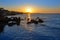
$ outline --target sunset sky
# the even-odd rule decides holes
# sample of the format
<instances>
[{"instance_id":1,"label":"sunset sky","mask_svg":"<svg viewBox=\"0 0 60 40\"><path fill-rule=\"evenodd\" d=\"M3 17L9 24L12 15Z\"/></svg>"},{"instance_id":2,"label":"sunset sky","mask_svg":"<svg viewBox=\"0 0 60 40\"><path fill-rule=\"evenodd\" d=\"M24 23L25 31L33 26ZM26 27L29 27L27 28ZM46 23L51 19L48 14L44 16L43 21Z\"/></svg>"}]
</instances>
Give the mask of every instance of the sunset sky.
<instances>
[{"instance_id":1,"label":"sunset sky","mask_svg":"<svg viewBox=\"0 0 60 40\"><path fill-rule=\"evenodd\" d=\"M27 7L31 8L32 12L35 13L60 13L60 0L0 0L0 7L10 10L14 11L25 12L25 9L27 9Z\"/></svg>"}]
</instances>

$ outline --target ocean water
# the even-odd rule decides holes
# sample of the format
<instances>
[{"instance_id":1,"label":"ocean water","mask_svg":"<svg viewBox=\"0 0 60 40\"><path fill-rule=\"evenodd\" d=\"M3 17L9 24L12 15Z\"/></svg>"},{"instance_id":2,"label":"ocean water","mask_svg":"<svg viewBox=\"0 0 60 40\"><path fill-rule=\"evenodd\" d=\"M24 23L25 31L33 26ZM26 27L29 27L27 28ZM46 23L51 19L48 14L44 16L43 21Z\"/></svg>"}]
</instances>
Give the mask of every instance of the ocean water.
<instances>
[{"instance_id":1,"label":"ocean water","mask_svg":"<svg viewBox=\"0 0 60 40\"><path fill-rule=\"evenodd\" d=\"M31 18L33 18L40 17L43 21L44 19L44 23L40 24L26 24L26 21L24 20L22 20L20 25L19 26L15 25L11 26L5 25L4 28L3 32L0 33L0 40L60 40L60 14L31 14ZM28 16L25 14L21 15L14 15L18 17L19 16L22 18L24 18ZM12 16L7 16L10 17Z\"/></svg>"}]
</instances>

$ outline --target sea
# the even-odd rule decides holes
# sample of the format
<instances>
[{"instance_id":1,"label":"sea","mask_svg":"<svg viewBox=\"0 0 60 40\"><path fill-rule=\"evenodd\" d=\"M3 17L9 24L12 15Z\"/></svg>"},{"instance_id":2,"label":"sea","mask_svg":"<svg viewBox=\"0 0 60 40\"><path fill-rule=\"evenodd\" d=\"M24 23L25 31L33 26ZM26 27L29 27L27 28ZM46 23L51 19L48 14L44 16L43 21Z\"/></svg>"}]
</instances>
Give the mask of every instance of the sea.
<instances>
[{"instance_id":1,"label":"sea","mask_svg":"<svg viewBox=\"0 0 60 40\"><path fill-rule=\"evenodd\" d=\"M26 20L22 20L20 24L21 25L15 25L11 26L5 25L3 31L4 32L0 32L0 40L60 40L60 14L56 14L58 13L54 14L32 14L30 15L33 20L34 17L34 19L38 17L44 21L44 23L34 24L35 23L29 24L28 23L27 25ZM9 17L13 17L11 16L17 17L21 17L23 19L27 17L27 14L21 14L20 15L16 15L8 16Z\"/></svg>"}]
</instances>

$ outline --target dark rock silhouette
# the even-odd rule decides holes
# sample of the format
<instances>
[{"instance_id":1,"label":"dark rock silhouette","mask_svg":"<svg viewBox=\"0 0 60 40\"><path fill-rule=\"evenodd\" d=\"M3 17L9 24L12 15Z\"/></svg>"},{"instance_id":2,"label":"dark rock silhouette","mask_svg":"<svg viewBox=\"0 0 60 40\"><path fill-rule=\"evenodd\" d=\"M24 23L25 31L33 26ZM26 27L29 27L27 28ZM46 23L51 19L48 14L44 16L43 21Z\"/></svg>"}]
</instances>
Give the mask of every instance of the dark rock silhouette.
<instances>
[{"instance_id":1,"label":"dark rock silhouette","mask_svg":"<svg viewBox=\"0 0 60 40\"><path fill-rule=\"evenodd\" d=\"M21 19L19 16L17 19L17 25L20 25Z\"/></svg>"},{"instance_id":2,"label":"dark rock silhouette","mask_svg":"<svg viewBox=\"0 0 60 40\"><path fill-rule=\"evenodd\" d=\"M39 23L43 23L44 21L41 19L38 20Z\"/></svg>"},{"instance_id":3,"label":"dark rock silhouette","mask_svg":"<svg viewBox=\"0 0 60 40\"><path fill-rule=\"evenodd\" d=\"M1 23L0 24L0 33L4 31L5 24Z\"/></svg>"},{"instance_id":4,"label":"dark rock silhouette","mask_svg":"<svg viewBox=\"0 0 60 40\"><path fill-rule=\"evenodd\" d=\"M10 17L12 18L8 18L8 25L11 26L15 24L20 25L20 21L21 21L20 17L16 18L18 17Z\"/></svg>"},{"instance_id":5,"label":"dark rock silhouette","mask_svg":"<svg viewBox=\"0 0 60 40\"><path fill-rule=\"evenodd\" d=\"M38 17L36 19L39 23L43 23L44 21Z\"/></svg>"},{"instance_id":6,"label":"dark rock silhouette","mask_svg":"<svg viewBox=\"0 0 60 40\"><path fill-rule=\"evenodd\" d=\"M38 21L32 19L29 23L28 21L27 24L32 24L30 23L38 24Z\"/></svg>"},{"instance_id":7,"label":"dark rock silhouette","mask_svg":"<svg viewBox=\"0 0 60 40\"><path fill-rule=\"evenodd\" d=\"M28 24L35 23L33 24L43 23L44 21L38 17L35 19L37 20L31 19L31 21L28 21L30 19L27 19L27 25Z\"/></svg>"}]
</instances>

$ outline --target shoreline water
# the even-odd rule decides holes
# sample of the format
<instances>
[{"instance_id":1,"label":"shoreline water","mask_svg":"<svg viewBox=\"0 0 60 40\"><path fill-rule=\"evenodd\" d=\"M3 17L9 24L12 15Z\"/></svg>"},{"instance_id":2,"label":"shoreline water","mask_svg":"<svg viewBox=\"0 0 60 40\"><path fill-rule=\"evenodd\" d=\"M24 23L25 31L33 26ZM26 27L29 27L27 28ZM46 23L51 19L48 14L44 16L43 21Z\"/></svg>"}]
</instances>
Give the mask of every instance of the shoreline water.
<instances>
[{"instance_id":1,"label":"shoreline water","mask_svg":"<svg viewBox=\"0 0 60 40\"><path fill-rule=\"evenodd\" d=\"M48 14L32 14L31 17L34 18L39 17L45 21L44 24L46 25L36 24L38 25L34 24L26 24L26 22L22 21L20 25L19 26L15 25L11 26L5 25L4 30L0 35L1 35L0 38L0 40L21 40L19 39L24 40L46 40L44 39L49 40L59 40L60 38L60 15L58 14L53 14L55 15L51 14L52 15ZM22 18L25 18L26 16L26 14L22 14L24 15L16 15L18 18L18 16Z\"/></svg>"}]
</instances>

